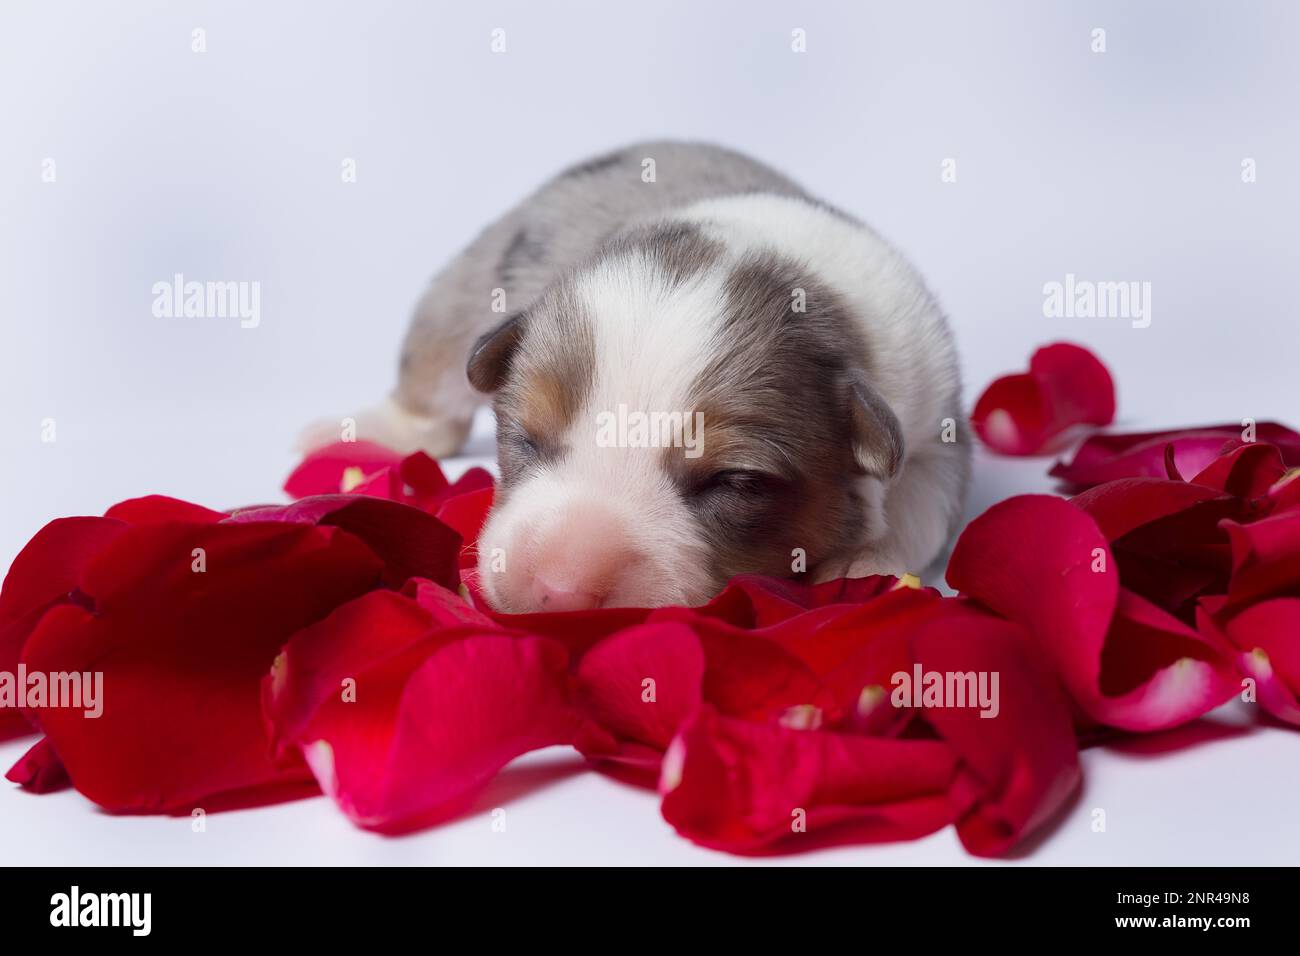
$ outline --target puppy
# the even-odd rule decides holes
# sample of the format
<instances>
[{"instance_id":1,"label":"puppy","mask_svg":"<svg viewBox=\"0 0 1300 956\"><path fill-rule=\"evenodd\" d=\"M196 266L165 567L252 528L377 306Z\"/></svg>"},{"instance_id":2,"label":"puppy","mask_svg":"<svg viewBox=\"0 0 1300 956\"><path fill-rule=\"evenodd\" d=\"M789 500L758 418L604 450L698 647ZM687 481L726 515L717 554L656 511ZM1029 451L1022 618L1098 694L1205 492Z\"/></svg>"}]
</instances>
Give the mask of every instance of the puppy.
<instances>
[{"instance_id":1,"label":"puppy","mask_svg":"<svg viewBox=\"0 0 1300 956\"><path fill-rule=\"evenodd\" d=\"M733 151L702 144L658 142L635 145L568 169L491 226L437 276L419 304L402 348L398 387L384 407L358 417L358 434L396 448L447 456L461 448L476 409L490 397L496 414L500 479L495 504L479 542L481 584L495 608L516 612L703 603L739 572L814 579L920 570L939 555L961 514L969 468L957 355L941 309L905 259L863 223L818 201L778 172Z\"/></svg>"}]
</instances>

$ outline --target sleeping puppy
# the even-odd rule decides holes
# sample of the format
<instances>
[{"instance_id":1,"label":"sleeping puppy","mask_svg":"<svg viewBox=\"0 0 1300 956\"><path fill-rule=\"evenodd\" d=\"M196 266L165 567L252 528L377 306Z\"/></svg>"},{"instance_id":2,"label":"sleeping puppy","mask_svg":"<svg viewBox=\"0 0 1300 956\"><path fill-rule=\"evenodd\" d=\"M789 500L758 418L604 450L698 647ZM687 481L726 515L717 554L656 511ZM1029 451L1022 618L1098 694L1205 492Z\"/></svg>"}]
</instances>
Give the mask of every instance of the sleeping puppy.
<instances>
[{"instance_id":1,"label":"sleeping puppy","mask_svg":"<svg viewBox=\"0 0 1300 956\"><path fill-rule=\"evenodd\" d=\"M961 513L969 469L956 353L941 310L909 263L864 224L810 197L784 176L735 152L708 145L645 142L570 168L486 230L434 280L418 307L402 352L398 387L384 407L357 417L358 434L397 448L446 456L460 449L476 408L491 398L496 418L501 484L479 544L481 584L494 607L513 612L702 603L741 572L822 579L920 570L940 554Z\"/></svg>"}]
</instances>

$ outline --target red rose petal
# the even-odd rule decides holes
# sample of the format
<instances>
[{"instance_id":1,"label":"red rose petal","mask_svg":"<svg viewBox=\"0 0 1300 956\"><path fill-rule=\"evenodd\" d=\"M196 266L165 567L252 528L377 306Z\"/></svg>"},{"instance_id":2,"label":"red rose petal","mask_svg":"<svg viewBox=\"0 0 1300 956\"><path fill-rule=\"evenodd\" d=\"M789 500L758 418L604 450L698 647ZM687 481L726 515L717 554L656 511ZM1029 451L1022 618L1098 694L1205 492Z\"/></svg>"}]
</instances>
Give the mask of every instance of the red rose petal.
<instances>
[{"instance_id":1,"label":"red rose petal","mask_svg":"<svg viewBox=\"0 0 1300 956\"><path fill-rule=\"evenodd\" d=\"M1034 455L1069 427L1081 424L1107 425L1113 420L1115 411L1114 383L1106 367L1088 349L1066 343L1057 343L1039 349L1031 358L1028 372L1003 377L993 382L977 400L971 419L976 433L992 450L1009 455Z\"/></svg>"},{"instance_id":2,"label":"red rose petal","mask_svg":"<svg viewBox=\"0 0 1300 956\"><path fill-rule=\"evenodd\" d=\"M1199 632L1132 592L1121 590L1115 616L1103 647L1098 688L1102 696L1089 711L1099 722L1135 731L1149 732L1169 728L1197 718L1228 700L1239 688L1231 650L1211 635Z\"/></svg>"},{"instance_id":3,"label":"red rose petal","mask_svg":"<svg viewBox=\"0 0 1300 956\"><path fill-rule=\"evenodd\" d=\"M1015 624L980 613L958 601L951 601L917 634L913 642L914 659L924 673L969 675L990 694L987 708L978 701L945 701L949 706L925 709L924 718L958 754L962 765L952 793L964 809L956 825L965 849L978 856L999 856L1057 814L1078 788L1081 779L1070 706L1051 675L1031 653L1024 634Z\"/></svg>"},{"instance_id":4,"label":"red rose petal","mask_svg":"<svg viewBox=\"0 0 1300 956\"><path fill-rule=\"evenodd\" d=\"M454 627L462 625L473 625L482 630L496 630L501 628L493 620L480 610L467 603L461 596L436 583L419 578L408 581L402 593L412 598L429 614L430 626L443 627Z\"/></svg>"},{"instance_id":5,"label":"red rose petal","mask_svg":"<svg viewBox=\"0 0 1300 956\"><path fill-rule=\"evenodd\" d=\"M888 734L899 730L911 716L907 711L876 706L886 699L891 675L908 668L911 658L909 643L916 631L936 613L941 613L943 601L934 589L895 588L861 605L808 613L759 632L776 642L800 659L826 686L838 706L860 730Z\"/></svg>"},{"instance_id":6,"label":"red rose petal","mask_svg":"<svg viewBox=\"0 0 1300 956\"><path fill-rule=\"evenodd\" d=\"M513 631L551 638L563 644L574 658L579 658L598 642L620 630L645 623L653 612L644 608L605 608L581 611L510 614L499 613L480 605L479 609L498 625Z\"/></svg>"},{"instance_id":7,"label":"red rose petal","mask_svg":"<svg viewBox=\"0 0 1300 956\"><path fill-rule=\"evenodd\" d=\"M424 452L417 451L404 457L382 446L367 442L341 442L311 452L285 482L284 490L294 498L343 494L371 497L403 503L434 514L449 499L492 488L492 474L481 468L470 468L454 483L449 483L439 463Z\"/></svg>"},{"instance_id":8,"label":"red rose petal","mask_svg":"<svg viewBox=\"0 0 1300 956\"><path fill-rule=\"evenodd\" d=\"M491 473L482 467L470 467L459 478L448 487L442 501L448 501L454 497L471 494L494 488L494 479Z\"/></svg>"},{"instance_id":9,"label":"red rose petal","mask_svg":"<svg viewBox=\"0 0 1300 956\"><path fill-rule=\"evenodd\" d=\"M22 659L30 672L103 672L103 715L90 719L79 709L44 706L35 712L77 789L105 808L121 811L188 809L216 794L304 778L305 769L273 766L259 709L260 683L284 641L296 630L375 585L383 566L358 539L337 530L303 525L224 522L216 524L157 524L126 528L90 562L81 577L80 590L94 597L94 612L70 604L53 607L26 642ZM196 547L204 550L206 571L192 571Z\"/></svg>"},{"instance_id":10,"label":"red rose petal","mask_svg":"<svg viewBox=\"0 0 1300 956\"><path fill-rule=\"evenodd\" d=\"M788 619L806 611L826 607L861 604L897 588L899 584L897 577L880 575L841 579L815 584L755 575L741 575L732 579L721 593L707 604L697 609L699 614L719 618L739 627L762 628Z\"/></svg>"},{"instance_id":11,"label":"red rose petal","mask_svg":"<svg viewBox=\"0 0 1300 956\"><path fill-rule=\"evenodd\" d=\"M417 451L405 457L398 465L396 470L403 483L418 498L432 500L436 499L448 491L450 485L438 462L425 453Z\"/></svg>"},{"instance_id":12,"label":"red rose petal","mask_svg":"<svg viewBox=\"0 0 1300 956\"><path fill-rule=\"evenodd\" d=\"M805 727L838 718L835 699L799 659L759 632L734 628L719 620L695 617L687 613L622 630L596 644L582 656L578 669L579 692L589 718L606 732L581 748L589 756L622 756L628 745L636 745L642 759L648 752L661 751L703 700L726 715L759 722L781 722ZM650 706L644 695L651 690L658 696L657 706Z\"/></svg>"},{"instance_id":13,"label":"red rose petal","mask_svg":"<svg viewBox=\"0 0 1300 956\"><path fill-rule=\"evenodd\" d=\"M1211 488L1225 494L1245 498L1254 498L1266 494L1273 485L1284 476L1287 470L1279 449L1274 445L1256 443L1239 445L1221 454L1191 479L1193 483Z\"/></svg>"},{"instance_id":14,"label":"red rose petal","mask_svg":"<svg viewBox=\"0 0 1300 956\"><path fill-rule=\"evenodd\" d=\"M131 524L154 524L172 522L213 523L226 519L229 515L193 503L161 495L153 495L123 501L112 506L105 512L105 517L119 520Z\"/></svg>"},{"instance_id":15,"label":"red rose petal","mask_svg":"<svg viewBox=\"0 0 1300 956\"><path fill-rule=\"evenodd\" d=\"M436 642L423 661L413 662L414 652L388 658L357 674L357 701L347 703L335 695L325 699L296 739L321 786L353 821L365 827L394 832L439 821L462 810L472 795L511 759L529 751L574 740L582 721L567 696L567 653L559 643L542 638L459 633L454 640ZM302 644L288 652L309 656L313 649Z\"/></svg>"},{"instance_id":16,"label":"red rose petal","mask_svg":"<svg viewBox=\"0 0 1300 956\"><path fill-rule=\"evenodd\" d=\"M1229 589L1229 605L1235 610L1267 597L1290 596L1300 597L1300 510L1286 510L1248 525L1226 520L1223 525L1230 543L1232 558L1232 574Z\"/></svg>"},{"instance_id":17,"label":"red rose petal","mask_svg":"<svg viewBox=\"0 0 1300 956\"><path fill-rule=\"evenodd\" d=\"M669 745L680 726L700 705L706 660L699 638L681 623L648 624L623 630L596 645L583 656L577 667L577 697L585 713L610 735L616 747L600 752L592 743L579 748L588 756L619 756L619 744L634 743L661 751Z\"/></svg>"},{"instance_id":18,"label":"red rose petal","mask_svg":"<svg viewBox=\"0 0 1300 956\"><path fill-rule=\"evenodd\" d=\"M408 662L402 677L428 655L430 642L438 640L432 629L433 615L411 597L391 591L373 591L340 606L319 623L305 627L293 635L275 661L270 673L263 679L261 691L262 710L268 724L273 752L280 758L295 750L321 707L335 699L344 699L344 680L355 680L374 666L417 648L418 659ZM402 685L385 688L387 695L371 680L363 691L371 704L387 696L394 703ZM355 712L363 714L373 712L361 707ZM359 731L365 726L359 720L355 729Z\"/></svg>"},{"instance_id":19,"label":"red rose petal","mask_svg":"<svg viewBox=\"0 0 1300 956\"><path fill-rule=\"evenodd\" d=\"M1227 538L1218 526L1226 519L1243 518L1254 510L1251 502L1223 494L1200 484L1149 478L1127 478L1097 486L1073 498L1072 503L1090 514L1108 539L1124 585L1189 623L1194 617L1194 602L1202 594L1225 591L1231 564Z\"/></svg>"},{"instance_id":20,"label":"red rose petal","mask_svg":"<svg viewBox=\"0 0 1300 956\"><path fill-rule=\"evenodd\" d=\"M1277 598L1249 607L1229 618L1220 631L1204 615L1201 619L1202 631L1212 629L1222 634L1241 652L1238 661L1242 673L1256 680L1257 702L1274 717L1300 726L1300 635L1300 598Z\"/></svg>"},{"instance_id":21,"label":"red rose petal","mask_svg":"<svg viewBox=\"0 0 1300 956\"><path fill-rule=\"evenodd\" d=\"M360 469L354 467L343 474L340 490L344 493L378 498L403 503L432 513L440 503L450 496L481 487L481 481L475 476L454 486L449 484L439 464L423 452L416 452L409 455L396 465L384 467L359 479Z\"/></svg>"},{"instance_id":22,"label":"red rose petal","mask_svg":"<svg viewBox=\"0 0 1300 956\"><path fill-rule=\"evenodd\" d=\"M1155 478L1128 478L1106 483L1083 492L1071 499L1071 503L1091 516L1108 541L1114 541L1149 523L1186 510L1207 501L1217 501L1223 498L1221 493L1203 485Z\"/></svg>"},{"instance_id":23,"label":"red rose petal","mask_svg":"<svg viewBox=\"0 0 1300 956\"><path fill-rule=\"evenodd\" d=\"M341 483L341 489L335 493L378 498L410 504L413 496L407 494L407 488L396 468L383 468L369 476L358 478L356 472L347 472Z\"/></svg>"},{"instance_id":24,"label":"red rose petal","mask_svg":"<svg viewBox=\"0 0 1300 956\"><path fill-rule=\"evenodd\" d=\"M356 475L368 477L383 469L398 466L402 458L400 454L378 444L362 441L352 442L340 442L317 449L309 453L284 483L284 491L292 497L299 498L317 495L337 494L351 489L344 488L345 474L352 468Z\"/></svg>"},{"instance_id":25,"label":"red rose petal","mask_svg":"<svg viewBox=\"0 0 1300 956\"><path fill-rule=\"evenodd\" d=\"M916 838L951 823L954 811L946 795L956 771L956 757L949 746L939 741L894 739L794 729L771 723L755 723L724 716L706 704L680 731L665 756L660 784L663 817L682 835L702 845L732 852L756 852L770 847L789 850L835 842L867 842Z\"/></svg>"},{"instance_id":26,"label":"red rose petal","mask_svg":"<svg viewBox=\"0 0 1300 956\"><path fill-rule=\"evenodd\" d=\"M1166 477L1165 458L1167 446L1173 445L1175 465L1181 476L1197 475L1210 465L1229 443L1242 441L1246 431L1237 423L1161 431L1090 436L1083 444L1069 463L1058 462L1049 473L1074 487L1082 488L1125 477ZM1254 437L1257 442L1275 445L1289 466L1300 466L1300 435L1285 426L1270 421L1256 424Z\"/></svg>"},{"instance_id":27,"label":"red rose petal","mask_svg":"<svg viewBox=\"0 0 1300 956\"><path fill-rule=\"evenodd\" d=\"M0 590L0 629L69 595L77 586L84 568L127 527L123 522L109 518L73 517L53 520L35 535L13 561ZM6 667L17 660L16 654L11 658L6 655L0 662L0 666Z\"/></svg>"},{"instance_id":28,"label":"red rose petal","mask_svg":"<svg viewBox=\"0 0 1300 956\"><path fill-rule=\"evenodd\" d=\"M35 535L13 561L0 590L0 671L15 672L26 640L48 609L59 603L72 600L84 568L126 528L125 523L109 518L74 517L53 520ZM18 711L0 710L0 740L32 732L28 721Z\"/></svg>"},{"instance_id":29,"label":"red rose petal","mask_svg":"<svg viewBox=\"0 0 1300 956\"><path fill-rule=\"evenodd\" d=\"M695 621L692 626L699 639L706 661L703 685L703 699L727 715L758 721L778 720L789 717L792 710L805 712L803 719L819 722L823 713L836 710L837 702L816 676L796 656L765 636L763 632L738 629L719 621L703 618Z\"/></svg>"},{"instance_id":30,"label":"red rose petal","mask_svg":"<svg viewBox=\"0 0 1300 956\"><path fill-rule=\"evenodd\" d=\"M71 785L67 772L47 738L42 738L20 758L6 774L5 778L30 792L40 794L55 792L65 789Z\"/></svg>"},{"instance_id":31,"label":"red rose petal","mask_svg":"<svg viewBox=\"0 0 1300 956\"><path fill-rule=\"evenodd\" d=\"M1138 731L1160 730L1195 718L1224 701L1228 666L1221 650L1176 619L1130 592L1120 593L1115 563L1102 533L1089 515L1061 499L1044 496L1020 496L994 506L970 524L958 541L948 568L949 584L1026 628L1054 665L1073 699L1088 716L1102 724Z\"/></svg>"},{"instance_id":32,"label":"red rose petal","mask_svg":"<svg viewBox=\"0 0 1300 956\"><path fill-rule=\"evenodd\" d=\"M460 535L463 543L458 559L459 566L463 569L475 567L478 559L477 541L493 504L495 489L490 485L446 498L438 507L435 513L438 519Z\"/></svg>"},{"instance_id":33,"label":"red rose petal","mask_svg":"<svg viewBox=\"0 0 1300 956\"><path fill-rule=\"evenodd\" d=\"M1274 667L1273 659L1261 650L1242 652L1239 661L1241 672L1256 681L1257 694L1256 698L1261 707L1278 719L1300 727L1300 700L1297 696L1296 684L1281 676Z\"/></svg>"},{"instance_id":34,"label":"red rose petal","mask_svg":"<svg viewBox=\"0 0 1300 956\"><path fill-rule=\"evenodd\" d=\"M282 522L338 527L363 540L385 563L384 583L391 587L401 587L409 578L427 578L454 590L459 586L457 559L461 543L458 535L431 515L402 503L366 497L343 495L324 495L301 499L289 505L260 507L243 510L226 520L233 523Z\"/></svg>"},{"instance_id":35,"label":"red rose petal","mask_svg":"<svg viewBox=\"0 0 1300 956\"><path fill-rule=\"evenodd\" d=\"M1266 505L1273 514L1293 509L1300 509L1300 467L1292 468L1268 489L1266 500Z\"/></svg>"},{"instance_id":36,"label":"red rose petal","mask_svg":"<svg viewBox=\"0 0 1300 956\"><path fill-rule=\"evenodd\" d=\"M1091 517L1059 498L1047 496L1018 496L995 505L969 524L956 543L947 571L948 584L1007 618L1022 623L1049 654L1076 701L1090 700L1097 695L1101 648L1117 601L1118 582L1104 537Z\"/></svg>"}]
</instances>

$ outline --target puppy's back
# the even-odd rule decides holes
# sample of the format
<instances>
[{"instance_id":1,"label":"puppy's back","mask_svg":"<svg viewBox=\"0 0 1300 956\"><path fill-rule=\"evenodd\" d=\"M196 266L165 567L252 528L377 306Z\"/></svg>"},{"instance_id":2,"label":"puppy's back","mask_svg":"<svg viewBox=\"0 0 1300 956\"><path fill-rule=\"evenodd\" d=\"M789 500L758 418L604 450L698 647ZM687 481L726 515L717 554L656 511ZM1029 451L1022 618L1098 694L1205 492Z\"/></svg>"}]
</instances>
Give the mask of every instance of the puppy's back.
<instances>
[{"instance_id":1,"label":"puppy's back","mask_svg":"<svg viewBox=\"0 0 1300 956\"><path fill-rule=\"evenodd\" d=\"M637 143L574 166L556 176L482 235L486 243L474 256L482 266L495 266L487 275L477 271L472 277L478 295L504 288L511 312L525 308L558 274L591 257L607 239L634 223L705 199L751 193L804 196L803 189L779 172L733 150L704 143L660 141Z\"/></svg>"}]
</instances>

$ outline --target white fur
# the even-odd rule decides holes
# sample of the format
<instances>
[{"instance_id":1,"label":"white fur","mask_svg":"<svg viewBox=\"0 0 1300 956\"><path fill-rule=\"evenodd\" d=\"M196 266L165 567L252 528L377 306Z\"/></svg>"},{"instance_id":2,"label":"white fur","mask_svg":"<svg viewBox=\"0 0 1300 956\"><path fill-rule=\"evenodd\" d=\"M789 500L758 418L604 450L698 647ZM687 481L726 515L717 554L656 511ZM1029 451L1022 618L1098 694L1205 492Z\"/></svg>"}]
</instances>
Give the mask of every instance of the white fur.
<instances>
[{"instance_id":1,"label":"white fur","mask_svg":"<svg viewBox=\"0 0 1300 956\"><path fill-rule=\"evenodd\" d=\"M494 512L483 533L480 547L482 580L491 600L509 605L521 597L503 592L501 577L490 571L492 549L501 548L507 560L524 560L528 578L538 571L529 542L550 535L569 509L590 508L595 501L611 513L611 534L625 533L639 557L625 572L629 580L608 596L606 604L700 603L709 597L713 582L701 582L700 569L708 564L708 551L688 506L662 468L660 448L613 448L597 446L599 416L623 406L636 410L685 413L690 388L709 358L708 345L720 318L726 272L708 271L695 282L675 288L649 257L632 253L604 259L576 279L576 292L585 311L593 317L596 375L586 402L561 439L569 452L554 466L539 468L515 488L509 501ZM573 549L585 548L586 542L572 541Z\"/></svg>"}]
</instances>

